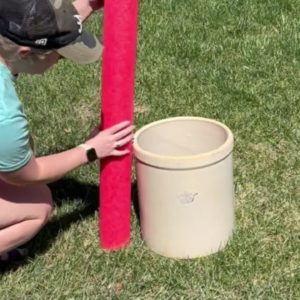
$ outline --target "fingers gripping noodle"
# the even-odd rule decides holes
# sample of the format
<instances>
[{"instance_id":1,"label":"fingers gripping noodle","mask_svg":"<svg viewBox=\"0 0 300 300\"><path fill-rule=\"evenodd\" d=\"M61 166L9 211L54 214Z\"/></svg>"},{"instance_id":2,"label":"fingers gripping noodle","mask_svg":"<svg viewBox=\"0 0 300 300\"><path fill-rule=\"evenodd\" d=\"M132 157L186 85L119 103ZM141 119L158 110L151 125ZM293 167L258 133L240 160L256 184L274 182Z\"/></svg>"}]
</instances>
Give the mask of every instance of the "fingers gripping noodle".
<instances>
[{"instance_id":1,"label":"fingers gripping noodle","mask_svg":"<svg viewBox=\"0 0 300 300\"><path fill-rule=\"evenodd\" d=\"M107 128L124 120L128 120L132 123L133 115L134 81L136 49L137 21L138 5L137 0L106 0L104 5L103 36L104 49L102 63L102 77L101 114L102 129ZM121 249L129 243L130 237L130 213L131 191L131 154L116 158L114 157L105 158L101 163L100 175L99 212L99 229L100 247L104 250L108 251ZM127 149L131 150L131 145L127 144Z\"/></svg>"}]
</instances>

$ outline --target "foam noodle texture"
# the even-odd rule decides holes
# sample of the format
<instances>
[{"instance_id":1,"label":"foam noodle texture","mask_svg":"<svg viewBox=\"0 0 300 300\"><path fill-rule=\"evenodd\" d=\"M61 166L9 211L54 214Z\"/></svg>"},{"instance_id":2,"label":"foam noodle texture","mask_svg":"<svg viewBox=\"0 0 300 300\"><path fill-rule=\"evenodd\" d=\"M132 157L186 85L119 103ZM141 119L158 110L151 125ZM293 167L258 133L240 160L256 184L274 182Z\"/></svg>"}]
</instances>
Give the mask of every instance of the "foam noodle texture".
<instances>
[{"instance_id":1,"label":"foam noodle texture","mask_svg":"<svg viewBox=\"0 0 300 300\"><path fill-rule=\"evenodd\" d=\"M102 98L101 109L102 113L101 122L102 129L109 127L124 120L128 120L132 121L133 115L134 82L136 50L137 18L138 7L137 0L105 0L104 10L103 41L104 46L102 68ZM105 159L101 162L100 179L100 195L99 225L100 245L103 250L117 250L126 246L130 239L130 214L131 192L131 154L120 158L110 157ZM125 147L132 147L128 145Z\"/></svg>"}]
</instances>

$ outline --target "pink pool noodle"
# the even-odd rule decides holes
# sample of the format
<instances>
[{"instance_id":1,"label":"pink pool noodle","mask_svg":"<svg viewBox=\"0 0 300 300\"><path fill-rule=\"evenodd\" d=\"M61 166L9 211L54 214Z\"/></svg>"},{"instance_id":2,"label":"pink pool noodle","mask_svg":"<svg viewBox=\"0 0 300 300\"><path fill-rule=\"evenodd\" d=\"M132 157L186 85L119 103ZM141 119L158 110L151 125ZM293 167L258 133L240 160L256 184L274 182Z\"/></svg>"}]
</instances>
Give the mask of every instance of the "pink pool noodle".
<instances>
[{"instance_id":1,"label":"pink pool noodle","mask_svg":"<svg viewBox=\"0 0 300 300\"><path fill-rule=\"evenodd\" d=\"M105 0L104 7L103 42L104 48L102 62L102 80L101 127L104 129L122 121L127 120L132 121L133 115L134 81L136 49L137 21L138 4L136 0ZM108 251L113 250L117 250L124 247L129 243L130 237L130 218L131 196L131 166L132 154L120 158L112 157L107 158L101 161L100 175L99 212L99 235L101 248ZM131 145L125 146L131 149Z\"/></svg>"}]
</instances>

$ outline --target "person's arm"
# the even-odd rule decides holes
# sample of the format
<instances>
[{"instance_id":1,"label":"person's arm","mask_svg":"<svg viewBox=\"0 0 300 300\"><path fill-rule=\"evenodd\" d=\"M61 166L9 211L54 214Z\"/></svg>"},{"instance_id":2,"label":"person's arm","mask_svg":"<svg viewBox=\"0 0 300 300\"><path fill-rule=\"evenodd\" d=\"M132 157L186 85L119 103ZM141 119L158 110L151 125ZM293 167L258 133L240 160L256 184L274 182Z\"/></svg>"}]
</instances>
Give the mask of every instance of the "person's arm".
<instances>
[{"instance_id":1,"label":"person's arm","mask_svg":"<svg viewBox=\"0 0 300 300\"><path fill-rule=\"evenodd\" d=\"M86 151L80 147L75 147L75 148L59 153L37 158L33 156L25 166L18 170L11 172L1 172L0 177L1 179L11 184L18 185L28 185L52 182L59 179L67 173L87 163ZM97 158L103 158L107 156L120 156L128 154L130 150L120 150L116 148L123 146L132 140L132 134L133 126L129 126L129 122L126 121L113 126L107 129L102 131L84 143L96 149Z\"/></svg>"},{"instance_id":2,"label":"person's arm","mask_svg":"<svg viewBox=\"0 0 300 300\"><path fill-rule=\"evenodd\" d=\"M27 185L39 183L48 183L57 180L65 174L78 167L86 163L87 161L84 150L78 147L56 154L37 158L33 156L27 164L22 168L16 171L7 173L2 173L1 178L5 181L11 184L18 185Z\"/></svg>"},{"instance_id":3,"label":"person's arm","mask_svg":"<svg viewBox=\"0 0 300 300\"><path fill-rule=\"evenodd\" d=\"M104 3L104 0L75 0L73 3L74 6L80 15L82 19L82 23L83 22L90 16L93 11L98 10L103 7Z\"/></svg>"}]
</instances>

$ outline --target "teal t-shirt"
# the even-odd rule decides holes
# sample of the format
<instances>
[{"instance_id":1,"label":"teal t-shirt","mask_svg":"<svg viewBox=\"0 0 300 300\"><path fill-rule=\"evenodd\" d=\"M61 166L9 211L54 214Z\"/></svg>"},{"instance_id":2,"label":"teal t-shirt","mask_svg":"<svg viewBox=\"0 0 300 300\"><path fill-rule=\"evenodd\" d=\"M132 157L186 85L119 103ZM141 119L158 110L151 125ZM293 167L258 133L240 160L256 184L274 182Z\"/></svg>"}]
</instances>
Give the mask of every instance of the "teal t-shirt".
<instances>
[{"instance_id":1,"label":"teal t-shirt","mask_svg":"<svg viewBox=\"0 0 300 300\"><path fill-rule=\"evenodd\" d=\"M18 97L15 89L12 75L5 65L0 64L0 172L8 172L15 171L26 165L32 156L32 152L29 141L28 123L25 115L23 111L23 107Z\"/></svg>"}]
</instances>

